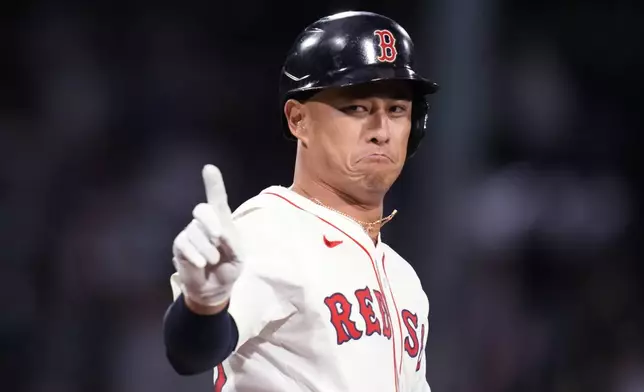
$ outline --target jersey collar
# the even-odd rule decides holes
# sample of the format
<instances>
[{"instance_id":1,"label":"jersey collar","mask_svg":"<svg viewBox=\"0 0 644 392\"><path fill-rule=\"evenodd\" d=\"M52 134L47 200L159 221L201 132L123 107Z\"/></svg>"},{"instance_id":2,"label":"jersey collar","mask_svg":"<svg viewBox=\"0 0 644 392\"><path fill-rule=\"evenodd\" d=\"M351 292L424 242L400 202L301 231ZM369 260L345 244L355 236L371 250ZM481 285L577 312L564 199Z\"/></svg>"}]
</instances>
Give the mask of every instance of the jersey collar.
<instances>
[{"instance_id":1,"label":"jersey collar","mask_svg":"<svg viewBox=\"0 0 644 392\"><path fill-rule=\"evenodd\" d=\"M271 186L260 192L263 194L273 194L283 199L296 207L316 216L323 221L339 230L360 243L368 249L374 251L376 247L371 239L360 224L345 216L318 204L286 187L280 186ZM379 232L378 239L378 245L381 245L381 237Z\"/></svg>"}]
</instances>

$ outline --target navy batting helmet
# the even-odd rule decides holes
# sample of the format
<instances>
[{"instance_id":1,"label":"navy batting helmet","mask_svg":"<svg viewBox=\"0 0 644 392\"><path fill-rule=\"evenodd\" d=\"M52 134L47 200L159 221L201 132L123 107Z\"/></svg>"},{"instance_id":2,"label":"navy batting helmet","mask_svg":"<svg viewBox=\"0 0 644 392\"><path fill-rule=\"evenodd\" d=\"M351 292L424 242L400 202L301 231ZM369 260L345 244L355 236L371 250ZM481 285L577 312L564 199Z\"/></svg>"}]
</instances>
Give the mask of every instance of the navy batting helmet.
<instances>
[{"instance_id":1,"label":"navy batting helmet","mask_svg":"<svg viewBox=\"0 0 644 392\"><path fill-rule=\"evenodd\" d=\"M310 25L298 36L287 57L283 66L280 81L280 95L282 108L288 99L306 100L319 91L331 87L341 87L385 80L405 80L411 84L414 95L412 106L412 124L407 153L409 158L413 155L425 134L428 106L425 96L438 90L437 84L420 76L414 69L414 52L413 43L407 32L397 23L389 18L375 13L350 11L336 14L322 18ZM295 139L285 126L285 136L289 139Z\"/></svg>"}]
</instances>

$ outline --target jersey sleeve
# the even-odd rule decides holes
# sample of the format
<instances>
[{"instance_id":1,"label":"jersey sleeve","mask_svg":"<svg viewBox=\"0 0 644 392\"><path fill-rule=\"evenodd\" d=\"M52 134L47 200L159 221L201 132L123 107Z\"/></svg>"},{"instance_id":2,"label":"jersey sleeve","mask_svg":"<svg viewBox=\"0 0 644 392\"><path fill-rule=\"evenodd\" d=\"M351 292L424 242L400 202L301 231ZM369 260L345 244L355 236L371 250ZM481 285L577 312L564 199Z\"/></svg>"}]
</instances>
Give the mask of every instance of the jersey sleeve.
<instances>
[{"instance_id":1,"label":"jersey sleeve","mask_svg":"<svg viewBox=\"0 0 644 392\"><path fill-rule=\"evenodd\" d=\"M234 222L244 249L244 262L240 276L233 286L228 311L237 326L238 338L235 351L251 338L258 336L269 323L286 319L297 311L294 303L301 290L300 277L297 262L296 247L289 245L289 225L284 216L279 216L280 212L261 203L261 199L250 200L233 213ZM174 302L181 294L178 273L174 272L170 279Z\"/></svg>"},{"instance_id":2,"label":"jersey sleeve","mask_svg":"<svg viewBox=\"0 0 644 392\"><path fill-rule=\"evenodd\" d=\"M413 389L414 392L431 392L429 384L426 377L426 352L424 349L421 354L421 368L416 374L417 377Z\"/></svg>"},{"instance_id":3,"label":"jersey sleeve","mask_svg":"<svg viewBox=\"0 0 644 392\"><path fill-rule=\"evenodd\" d=\"M288 225L284 216L279 216L277 212L270 208L260 208L235 215L235 223L244 246L245 257L243 270L239 278L235 283L232 290L229 308L229 312L237 325L239 336L235 351L251 338L258 336L269 323L284 320L296 312L296 298L301 297L301 285L296 247L289 243Z\"/></svg>"},{"instance_id":4,"label":"jersey sleeve","mask_svg":"<svg viewBox=\"0 0 644 392\"><path fill-rule=\"evenodd\" d=\"M429 318L428 321L427 333L422 334L422 349L420 353L419 352L420 358L420 368L415 374L415 383L412 389L415 392L431 392L431 390L427 378L426 346L428 338L429 332Z\"/></svg>"}]
</instances>

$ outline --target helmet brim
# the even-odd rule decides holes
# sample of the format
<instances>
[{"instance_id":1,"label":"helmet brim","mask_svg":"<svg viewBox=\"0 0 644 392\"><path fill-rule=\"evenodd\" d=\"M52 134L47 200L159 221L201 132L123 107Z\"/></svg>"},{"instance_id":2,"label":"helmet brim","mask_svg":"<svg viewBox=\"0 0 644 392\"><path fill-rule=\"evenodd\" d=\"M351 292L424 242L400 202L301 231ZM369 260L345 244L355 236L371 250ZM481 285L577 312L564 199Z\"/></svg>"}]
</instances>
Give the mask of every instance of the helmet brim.
<instances>
[{"instance_id":1,"label":"helmet brim","mask_svg":"<svg viewBox=\"0 0 644 392\"><path fill-rule=\"evenodd\" d=\"M341 70L333 73L329 73L319 80L313 80L306 84L302 87L291 91L286 94L286 99L305 99L313 95L319 91L330 88L341 88L383 81L406 81L411 83L415 98L435 93L439 90L439 85L418 75L414 70L408 67L393 67L390 65L379 65L368 66L355 69Z\"/></svg>"}]
</instances>

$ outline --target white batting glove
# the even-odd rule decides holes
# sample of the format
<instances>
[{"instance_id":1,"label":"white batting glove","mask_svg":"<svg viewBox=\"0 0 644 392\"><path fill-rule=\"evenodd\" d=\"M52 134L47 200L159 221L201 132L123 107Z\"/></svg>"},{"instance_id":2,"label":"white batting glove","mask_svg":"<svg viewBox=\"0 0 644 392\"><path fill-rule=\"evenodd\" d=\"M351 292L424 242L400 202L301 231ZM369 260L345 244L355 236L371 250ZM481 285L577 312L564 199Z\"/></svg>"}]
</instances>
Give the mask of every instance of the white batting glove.
<instances>
[{"instance_id":1,"label":"white batting glove","mask_svg":"<svg viewBox=\"0 0 644 392\"><path fill-rule=\"evenodd\" d=\"M242 267L242 253L233 221L221 172L216 166L206 165L202 172L208 202L199 204L193 210L193 221L175 238L173 246L173 263L178 273L180 285L183 294L191 300L201 305L211 307L220 305L228 301L233 284L240 275Z\"/></svg>"}]
</instances>

